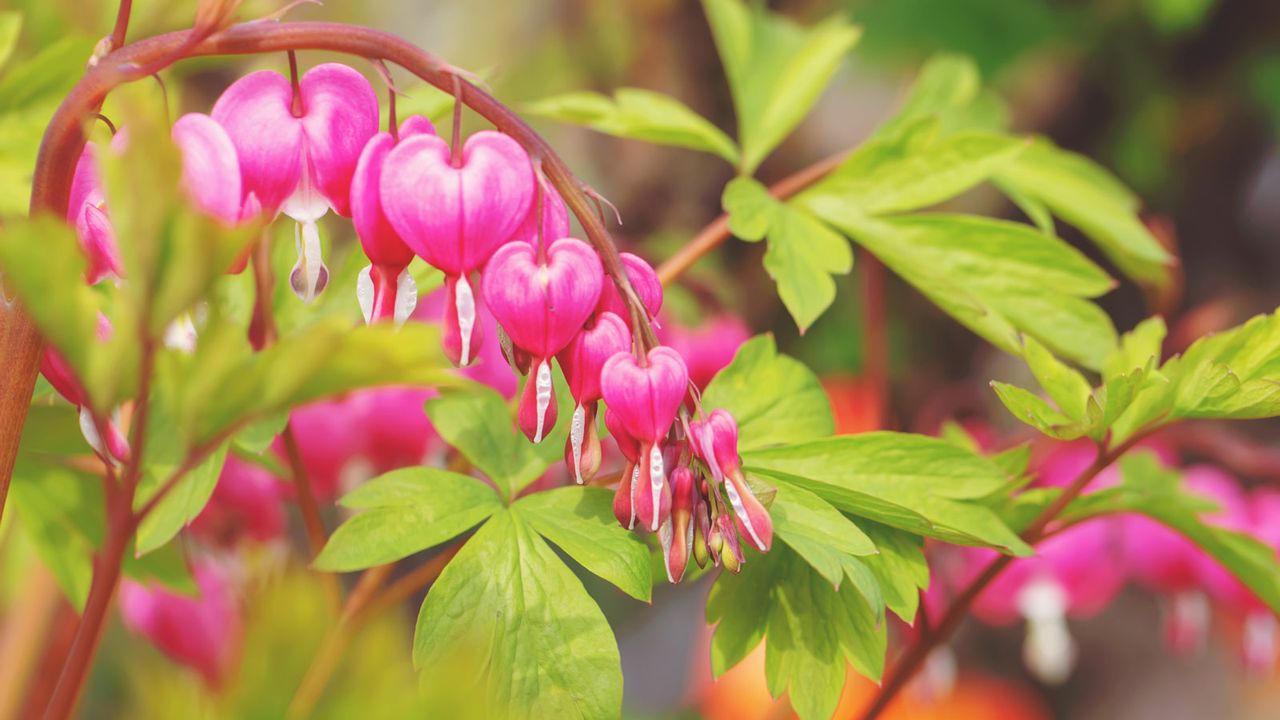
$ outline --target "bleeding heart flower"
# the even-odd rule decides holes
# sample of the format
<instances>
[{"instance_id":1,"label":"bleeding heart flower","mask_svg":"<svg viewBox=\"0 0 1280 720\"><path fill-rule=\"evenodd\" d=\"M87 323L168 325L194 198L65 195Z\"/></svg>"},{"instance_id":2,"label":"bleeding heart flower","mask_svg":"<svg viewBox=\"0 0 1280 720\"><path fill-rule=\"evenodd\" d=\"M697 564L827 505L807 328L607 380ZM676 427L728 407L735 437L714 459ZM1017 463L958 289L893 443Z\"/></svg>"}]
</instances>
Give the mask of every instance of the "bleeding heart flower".
<instances>
[{"instance_id":1,"label":"bleeding heart flower","mask_svg":"<svg viewBox=\"0 0 1280 720\"><path fill-rule=\"evenodd\" d=\"M692 423L690 427L692 445L696 454L706 463L716 482L724 483L734 514L734 521L738 530L757 551L768 552L771 547L773 532L771 519L767 511L754 495L747 484L741 470L741 460L737 450L738 440L738 428L731 414L722 409L715 409L705 421Z\"/></svg>"},{"instance_id":2,"label":"bleeding heart flower","mask_svg":"<svg viewBox=\"0 0 1280 720\"><path fill-rule=\"evenodd\" d=\"M438 394L434 388L384 387L353 393L347 401L348 417L359 423L363 441L360 453L373 467L374 472L380 474L396 469L424 464L438 437L424 409L425 401Z\"/></svg>"},{"instance_id":3,"label":"bleeding heart flower","mask_svg":"<svg viewBox=\"0 0 1280 720\"><path fill-rule=\"evenodd\" d=\"M120 431L118 413L106 422L107 437L104 444L88 405L88 394L64 357L53 346L47 346L44 350L41 363L41 372L53 388L66 400L77 407L79 414L79 426L86 441L99 455L125 462L129 459L129 447L124 434ZM97 318L96 335L99 341L108 341L112 333L112 327L107 317L99 311Z\"/></svg>"},{"instance_id":4,"label":"bleeding heart flower","mask_svg":"<svg viewBox=\"0 0 1280 720\"><path fill-rule=\"evenodd\" d=\"M604 363L615 354L629 351L631 344L630 333L624 321L615 314L607 312L597 316L592 325L581 330L557 357L576 403L569 436L566 441L565 459L579 485L595 476L602 461L602 450L596 423L598 401L601 397L600 378Z\"/></svg>"},{"instance_id":5,"label":"bleeding heart flower","mask_svg":"<svg viewBox=\"0 0 1280 720\"><path fill-rule=\"evenodd\" d=\"M183 190L194 205L201 211L231 226L241 221L243 204L241 174L235 147L224 128L208 115L189 112L174 123L171 134L182 155L182 178Z\"/></svg>"},{"instance_id":6,"label":"bleeding heart flower","mask_svg":"<svg viewBox=\"0 0 1280 720\"><path fill-rule=\"evenodd\" d=\"M675 419L688 388L687 370L680 355L668 347L655 347L648 352L646 364L642 367L630 353L620 352L606 362L601 374L601 389L604 400L625 434L639 442L639 488L635 490L636 501L635 512L644 527L656 532L669 511L671 499L670 490L667 485L661 444Z\"/></svg>"},{"instance_id":7,"label":"bleeding heart flower","mask_svg":"<svg viewBox=\"0 0 1280 720\"><path fill-rule=\"evenodd\" d=\"M534 247L525 243L509 243L495 252L484 273L484 296L491 310L514 344L532 357L531 377L521 398L519 416L522 429L534 442L539 442L555 422L555 407L550 360L573 340L593 312L604 282L601 264L594 250L583 241L563 237L551 244L542 261Z\"/></svg>"},{"instance_id":8,"label":"bleeding heart flower","mask_svg":"<svg viewBox=\"0 0 1280 720\"><path fill-rule=\"evenodd\" d=\"M286 522L283 505L284 491L281 482L264 467L241 460L233 455L228 455L210 500L192 523L190 529L192 534L217 545L230 546L245 538L261 543L269 542L283 536Z\"/></svg>"},{"instance_id":9,"label":"bleeding heart flower","mask_svg":"<svg viewBox=\"0 0 1280 720\"><path fill-rule=\"evenodd\" d=\"M390 317L401 324L412 314L417 302L417 287L406 269L415 254L390 224L382 207L380 182L386 157L400 140L419 135L435 135L435 129L428 119L413 115L404 121L398 130L398 139L386 132L375 134L361 153L351 185L351 213L358 238L371 265L360 272L357 282L357 296L367 324Z\"/></svg>"},{"instance_id":10,"label":"bleeding heart flower","mask_svg":"<svg viewBox=\"0 0 1280 720\"><path fill-rule=\"evenodd\" d=\"M226 131L237 151L242 177L242 193L255 196L264 211L272 215L282 212L299 223L294 236L299 256L289 279L295 292L308 302L327 285L328 271L323 262L317 222L330 208L343 217L350 214L349 199L352 179L361 151L378 129L378 102L369 81L346 65L329 63L315 66L301 78L297 99L288 79L270 70L251 73L228 87L215 104L211 115Z\"/></svg>"},{"instance_id":11,"label":"bleeding heart flower","mask_svg":"<svg viewBox=\"0 0 1280 720\"><path fill-rule=\"evenodd\" d=\"M126 626L149 640L168 657L199 672L208 685L216 687L226 678L240 640L241 626L240 610L230 585L220 570L207 563L197 565L193 571L200 593L193 598L153 585L145 586L131 580L122 581L120 592L120 611Z\"/></svg>"},{"instance_id":12,"label":"bleeding heart flower","mask_svg":"<svg viewBox=\"0 0 1280 720\"><path fill-rule=\"evenodd\" d=\"M497 132L483 131L469 137L459 157L452 159L449 145L436 136L418 135L400 142L386 157L380 183L381 204L392 227L414 252L445 273L451 306L445 314L445 350L456 365L467 366L480 346L475 315L476 301L468 276L485 265L498 247L508 240L526 216L534 195L534 175L527 154L514 140Z\"/></svg>"},{"instance_id":13,"label":"bleeding heart flower","mask_svg":"<svg viewBox=\"0 0 1280 720\"><path fill-rule=\"evenodd\" d=\"M651 320L656 318L662 306L663 300L663 291L662 284L652 266L639 256L625 252L620 255L627 277ZM598 308L598 312L613 312L623 319L630 328L631 316L628 307L614 283L608 283L601 295Z\"/></svg>"}]
</instances>

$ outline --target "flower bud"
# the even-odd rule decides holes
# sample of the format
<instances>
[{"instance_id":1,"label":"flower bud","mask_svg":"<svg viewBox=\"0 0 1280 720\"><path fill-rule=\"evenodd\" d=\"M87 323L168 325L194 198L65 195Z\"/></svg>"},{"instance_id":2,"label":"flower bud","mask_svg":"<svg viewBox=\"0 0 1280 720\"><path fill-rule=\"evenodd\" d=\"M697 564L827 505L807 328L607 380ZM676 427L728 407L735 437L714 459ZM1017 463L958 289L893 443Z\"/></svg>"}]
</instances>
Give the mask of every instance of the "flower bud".
<instances>
[{"instance_id":1,"label":"flower bud","mask_svg":"<svg viewBox=\"0 0 1280 720\"><path fill-rule=\"evenodd\" d=\"M719 535L718 548L718 556L720 561L726 569L735 574L740 572L741 566L745 559L742 550L738 534L726 513L717 518L712 530L713 535Z\"/></svg>"},{"instance_id":2,"label":"flower bud","mask_svg":"<svg viewBox=\"0 0 1280 720\"><path fill-rule=\"evenodd\" d=\"M629 530L634 529L636 518L635 508L636 502L635 492L638 482L639 467L633 461L628 461L624 467L618 487L616 491L613 506L615 517L621 525Z\"/></svg>"},{"instance_id":3,"label":"flower bud","mask_svg":"<svg viewBox=\"0 0 1280 720\"><path fill-rule=\"evenodd\" d=\"M705 462L716 481L724 483L727 495L733 510L734 520L738 530L750 545L760 552L768 552L772 542L772 523L767 511L749 488L741 471L741 461L737 449L738 431L736 423L731 414L722 409L716 409L705 421L691 423L692 444L699 458Z\"/></svg>"},{"instance_id":4,"label":"flower bud","mask_svg":"<svg viewBox=\"0 0 1280 720\"><path fill-rule=\"evenodd\" d=\"M566 440L565 455L565 463L570 469L577 484L581 484L594 478L602 463L602 448L596 421L597 403L593 401L585 406L580 404L576 405L572 419L569 436Z\"/></svg>"},{"instance_id":5,"label":"flower bud","mask_svg":"<svg viewBox=\"0 0 1280 720\"><path fill-rule=\"evenodd\" d=\"M692 525L693 538L692 543L692 552L695 560L700 568L705 568L712 559L708 546L708 538L710 531L710 525L705 502L699 495L696 501Z\"/></svg>"},{"instance_id":6,"label":"flower bud","mask_svg":"<svg viewBox=\"0 0 1280 720\"><path fill-rule=\"evenodd\" d=\"M695 487L695 478L692 470L687 467L679 467L671 474L672 498L671 518L662 526L661 533L664 555L669 580L673 583L679 583L683 576L687 566L693 540L693 511Z\"/></svg>"}]
</instances>

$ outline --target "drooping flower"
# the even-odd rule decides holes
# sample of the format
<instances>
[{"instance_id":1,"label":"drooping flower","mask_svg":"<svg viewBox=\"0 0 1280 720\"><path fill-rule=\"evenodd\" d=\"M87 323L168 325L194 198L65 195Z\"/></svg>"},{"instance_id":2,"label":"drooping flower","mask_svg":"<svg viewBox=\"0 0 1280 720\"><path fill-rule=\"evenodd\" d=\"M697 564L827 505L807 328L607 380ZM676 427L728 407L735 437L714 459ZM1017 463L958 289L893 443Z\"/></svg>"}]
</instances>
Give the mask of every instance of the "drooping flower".
<instances>
[{"instance_id":1,"label":"drooping flower","mask_svg":"<svg viewBox=\"0 0 1280 720\"><path fill-rule=\"evenodd\" d=\"M606 362L601 374L601 389L604 400L622 431L638 444L638 473L633 479L634 513L644 527L655 533L670 511L671 495L666 479L662 442L672 426L688 388L688 375L683 359L672 349L661 346L649 350L644 366L630 353L620 352Z\"/></svg>"},{"instance_id":2,"label":"drooping flower","mask_svg":"<svg viewBox=\"0 0 1280 720\"><path fill-rule=\"evenodd\" d=\"M767 511L749 488L741 469L741 461L738 451L738 430L736 422L730 413L722 409L715 409L705 421L691 423L691 440L694 451L707 466L716 482L723 483L733 510L734 522L738 530L757 551L768 552L771 546L773 533L771 519Z\"/></svg>"},{"instance_id":3,"label":"drooping flower","mask_svg":"<svg viewBox=\"0 0 1280 720\"><path fill-rule=\"evenodd\" d=\"M651 265L642 258L631 253L621 253L620 257L628 279L645 309L651 321L655 319L661 309L663 301L663 290L661 282ZM602 293L598 308L599 312L612 312L621 317L631 328L632 318L627 305L614 283L607 283Z\"/></svg>"},{"instance_id":4,"label":"drooping flower","mask_svg":"<svg viewBox=\"0 0 1280 720\"><path fill-rule=\"evenodd\" d=\"M458 158L453 158L449 145L436 136L421 134L405 139L387 154L379 184L382 207L390 224L408 246L430 264L445 273L450 305L445 314L445 353L459 366L468 365L481 345L476 321L475 296L469 276L482 268L498 248L512 236L526 216L534 196L534 174L528 156L520 145L509 137L493 131L481 131L468 138Z\"/></svg>"},{"instance_id":5,"label":"drooping flower","mask_svg":"<svg viewBox=\"0 0 1280 720\"><path fill-rule=\"evenodd\" d=\"M535 442L539 442L555 423L555 405L550 360L574 339L594 310L604 282L600 261L594 250L584 242L571 238L560 238L547 247L544 259L532 245L519 242L508 243L495 252L484 273L483 285L486 302L515 345L532 357L530 377L520 401L519 418L522 431Z\"/></svg>"},{"instance_id":6,"label":"drooping flower","mask_svg":"<svg viewBox=\"0 0 1280 720\"><path fill-rule=\"evenodd\" d=\"M372 264L360 272L357 282L357 296L367 324L390 317L401 324L412 314L417 302L417 289L412 276L405 270L415 255L387 219L382 206L380 181L386 157L399 140L419 135L435 135L434 126L425 117L413 116L401 123L396 139L388 132L378 133L368 142L360 156L351 186L351 210L354 227L363 249Z\"/></svg>"},{"instance_id":7,"label":"drooping flower","mask_svg":"<svg viewBox=\"0 0 1280 720\"><path fill-rule=\"evenodd\" d=\"M600 377L605 362L616 353L628 351L631 345L631 335L624 321L613 313L605 312L596 316L593 324L581 330L558 356L559 362L576 403L569 436L566 442L565 460L578 484L593 477L599 469L602 458L602 448L596 424L598 402L601 398Z\"/></svg>"},{"instance_id":8,"label":"drooping flower","mask_svg":"<svg viewBox=\"0 0 1280 720\"><path fill-rule=\"evenodd\" d=\"M43 352L40 371L56 392L78 409L80 430L87 443L104 458L113 458L125 463L129 457L129 448L127 440L119 428L119 417L109 418L106 423L107 436L104 441L99 432L90 409L88 394L80 380L76 377L70 365L55 347L47 346ZM112 327L107 317L100 312L97 317L96 334L99 341L108 341L112 333Z\"/></svg>"},{"instance_id":9,"label":"drooping flower","mask_svg":"<svg viewBox=\"0 0 1280 720\"><path fill-rule=\"evenodd\" d=\"M226 677L239 644L242 624L236 598L223 571L205 563L196 565L193 571L199 590L198 597L190 597L153 585L143 585L131 580L125 580L120 587L120 609L125 625L134 632L145 637L170 658L199 672L208 685L217 687Z\"/></svg>"},{"instance_id":10,"label":"drooping flower","mask_svg":"<svg viewBox=\"0 0 1280 720\"><path fill-rule=\"evenodd\" d=\"M351 183L361 151L378 129L378 102L371 86L363 76L346 65L328 63L316 66L301 77L297 98L288 79L270 70L251 73L228 87L215 104L211 115L227 132L238 154L244 197L253 196L268 215L282 212L299 223L294 234L299 257L290 276L291 287L308 302L327 285L328 271L323 262L317 221L331 209L341 216L349 216Z\"/></svg>"}]
</instances>

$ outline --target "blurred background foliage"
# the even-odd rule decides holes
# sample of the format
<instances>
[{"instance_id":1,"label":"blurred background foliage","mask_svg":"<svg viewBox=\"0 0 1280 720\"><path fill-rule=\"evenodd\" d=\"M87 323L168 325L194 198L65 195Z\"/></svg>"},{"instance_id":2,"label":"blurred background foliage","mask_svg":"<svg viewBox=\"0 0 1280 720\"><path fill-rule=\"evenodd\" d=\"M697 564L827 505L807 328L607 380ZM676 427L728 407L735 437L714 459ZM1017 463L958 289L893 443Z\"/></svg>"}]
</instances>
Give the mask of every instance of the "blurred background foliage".
<instances>
[{"instance_id":1,"label":"blurred background foliage","mask_svg":"<svg viewBox=\"0 0 1280 720\"><path fill-rule=\"evenodd\" d=\"M1280 260L1280 3L1274 0L778 0L768 6L808 23L840 9L864 29L863 39L813 114L759 172L767 183L864 139L895 107L922 60L942 50L969 55L1006 103L1015 130L1043 134L1110 167L1145 200L1147 220L1182 256L1185 296L1170 324L1172 347L1280 304L1275 282ZM634 86L670 93L726 131L734 127L733 106L700 4L691 0L382 0L295 8L288 18L354 21L396 31L452 63L485 76L498 97L518 107L556 93ZM860 273L840 277L837 302L801 339L761 267L759 245L731 243L668 292L671 312L689 322L721 308L742 316L755 331L774 331L782 347L826 377L845 432L884 426L931 432L947 417L975 415L1011 424L986 388L986 379L1013 374L1012 363L895 279L887 285L890 389L885 415L859 411L879 404L859 379L864 364ZM1082 631L1082 671L1064 688L1027 690L1014 631L971 631L961 639L961 663L1010 680L973 681L977 700L945 717L996 717L990 703L1003 704L1012 717L1139 717L1202 717L1224 707L1247 712L1229 698L1244 694L1219 649L1193 661L1163 660L1150 599L1127 596ZM223 698L214 702L191 673L177 668L115 625L84 704L84 717L168 717L180 706L184 717L278 717L322 633L321 595L300 572L272 570L256 583L243 656L248 660ZM752 661L711 688L705 662L704 583L655 587L655 603L646 607L584 577L610 617L621 644L628 711L638 716L767 717L770 704ZM23 212L42 128L111 24L115 4L98 0L0 0L0 213ZM599 135L580 128L534 120L580 176L619 207L624 223L615 231L623 244L656 262L720 213L720 190L733 171L713 157ZM392 614L364 628L321 705L324 718L430 716L434 709L413 706L408 658L411 616ZM284 67L283 56L228 61L199 58L164 73L173 109L206 111L222 88L252 66ZM71 612L18 534L4 532L0 603L17 602L18 587L43 582L45 601ZM130 39L185 26L192 17L193 3L137 0ZM1138 292L1127 285L1101 300L1123 330L1146 314ZM1014 217L1018 212L996 193L977 190L955 201L962 209ZM239 16L253 19L278 8L273 0L246 0ZM450 708L448 677L434 677L428 701ZM449 106L429 96L413 101L437 114ZM1273 424L1251 429L1266 441L1277 438ZM304 52L304 65L327 58Z\"/></svg>"}]
</instances>

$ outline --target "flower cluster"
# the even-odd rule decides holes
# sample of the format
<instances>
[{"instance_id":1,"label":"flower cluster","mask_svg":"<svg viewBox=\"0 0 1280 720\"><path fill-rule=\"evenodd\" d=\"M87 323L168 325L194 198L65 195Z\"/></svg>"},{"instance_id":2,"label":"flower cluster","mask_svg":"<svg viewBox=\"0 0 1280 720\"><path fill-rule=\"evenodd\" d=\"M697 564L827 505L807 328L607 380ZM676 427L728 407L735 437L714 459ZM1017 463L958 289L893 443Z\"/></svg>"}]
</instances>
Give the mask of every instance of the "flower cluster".
<instances>
[{"instance_id":1,"label":"flower cluster","mask_svg":"<svg viewBox=\"0 0 1280 720\"><path fill-rule=\"evenodd\" d=\"M691 555L703 566L709 560L736 571L744 560L742 541L765 553L773 539L769 515L747 485L738 456L736 422L724 409L703 413L695 391L727 360L745 330L734 327L734 342L716 343L714 357L690 370L683 355L671 347L652 344L650 331L633 323L653 323L662 307L663 291L654 269L641 257L624 252L619 259L636 306L606 272L595 247L572 236L566 204L518 142L496 131L481 131L446 143L426 118L414 116L379 133L379 108L371 84L355 70L340 64L322 64L292 80L272 71L254 72L229 86L208 115L188 114L174 123L173 138L183 155L183 186L194 207L228 225L284 214L295 221L297 260L289 275L290 286L306 302L328 284L317 222L330 211L350 218L369 264L358 277L356 295L366 322L407 321L417 307L417 289L407 268L416 256L445 274L444 353L459 367L473 366L495 340L483 337L491 313L505 361L525 378L518 400L517 425L532 442L543 442L558 421L553 366L561 367L574 405L564 454L569 473L579 484L594 480L604 458L597 410L602 399L608 408L603 421L626 459L614 504L621 524L660 534L671 580L679 581ZM88 283L121 276L115 235L94 166L95 147L89 145L79 165L68 215L90 260ZM311 476L324 480L322 497L331 497L341 484L349 437L342 436L303 456ZM83 395L53 350L45 361L46 374L67 398L83 406ZM121 457L128 451L114 434L108 451ZM423 461L423 449L413 442L412 461ZM127 144L126 129L112 143ZM243 270L245 257L228 270Z\"/></svg>"}]
</instances>

